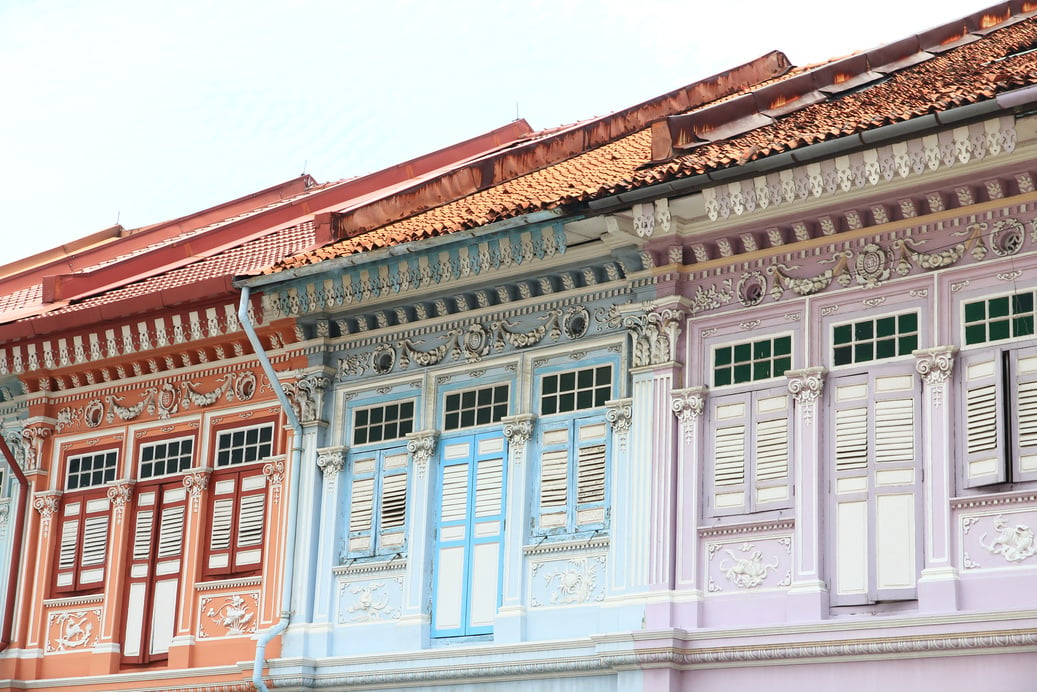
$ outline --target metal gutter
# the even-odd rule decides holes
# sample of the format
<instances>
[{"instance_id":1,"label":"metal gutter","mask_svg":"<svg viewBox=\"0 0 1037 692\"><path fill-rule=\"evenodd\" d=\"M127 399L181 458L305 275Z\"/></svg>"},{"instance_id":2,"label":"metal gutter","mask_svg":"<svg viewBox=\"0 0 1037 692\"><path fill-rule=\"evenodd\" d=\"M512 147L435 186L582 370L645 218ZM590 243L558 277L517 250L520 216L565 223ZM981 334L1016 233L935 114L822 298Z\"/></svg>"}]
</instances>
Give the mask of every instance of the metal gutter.
<instances>
[{"instance_id":1,"label":"metal gutter","mask_svg":"<svg viewBox=\"0 0 1037 692\"><path fill-rule=\"evenodd\" d=\"M265 647L288 627L291 617L291 600L293 590L299 496L299 480L302 452L302 428L293 408L278 380L277 375L259 339L248 313L250 290L249 286L242 286L238 312L238 318L285 414L292 431L292 446L290 458L288 507L287 511L288 523L283 564L284 564L280 618L273 626L256 636L257 641L252 681L256 689L262 692L270 692L262 676L265 659Z\"/></svg>"},{"instance_id":2,"label":"metal gutter","mask_svg":"<svg viewBox=\"0 0 1037 692\"><path fill-rule=\"evenodd\" d=\"M7 649L11 642L12 637L15 603L17 592L18 577L21 573L19 555L21 550L26 521L26 513L28 508L29 482L20 468L14 455L5 440L0 435L0 451L8 462L19 484L20 489L16 512L17 522L12 539L11 553L6 600L3 616L2 631L0 631L0 651Z\"/></svg>"},{"instance_id":3,"label":"metal gutter","mask_svg":"<svg viewBox=\"0 0 1037 692\"><path fill-rule=\"evenodd\" d=\"M588 207L595 212L604 213L650 199L688 194L719 183L731 182L795 165L832 157L865 146L872 146L917 135L936 128L953 125L1022 106L1037 101L1037 84L1002 93L991 99L895 123L878 128L784 152L747 163L678 180L624 192L588 202Z\"/></svg>"}]
</instances>

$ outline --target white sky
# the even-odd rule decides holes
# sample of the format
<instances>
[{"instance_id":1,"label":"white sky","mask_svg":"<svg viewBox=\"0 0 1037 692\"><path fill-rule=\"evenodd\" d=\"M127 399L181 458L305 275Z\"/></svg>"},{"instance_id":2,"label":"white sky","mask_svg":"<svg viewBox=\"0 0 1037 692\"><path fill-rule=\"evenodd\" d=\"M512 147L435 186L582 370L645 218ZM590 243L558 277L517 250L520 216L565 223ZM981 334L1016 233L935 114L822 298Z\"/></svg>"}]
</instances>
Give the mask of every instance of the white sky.
<instances>
[{"instance_id":1,"label":"white sky","mask_svg":"<svg viewBox=\"0 0 1037 692\"><path fill-rule=\"evenodd\" d=\"M778 49L799 66L890 42L988 7L984 0L874 0L846 3L817 0L558 0L526 1L460 0L367 2L340 0L178 0L0 0L0 265L122 222L128 229L172 218L308 173L323 182L367 173L493 129L521 115L537 130L618 110Z\"/></svg>"}]
</instances>

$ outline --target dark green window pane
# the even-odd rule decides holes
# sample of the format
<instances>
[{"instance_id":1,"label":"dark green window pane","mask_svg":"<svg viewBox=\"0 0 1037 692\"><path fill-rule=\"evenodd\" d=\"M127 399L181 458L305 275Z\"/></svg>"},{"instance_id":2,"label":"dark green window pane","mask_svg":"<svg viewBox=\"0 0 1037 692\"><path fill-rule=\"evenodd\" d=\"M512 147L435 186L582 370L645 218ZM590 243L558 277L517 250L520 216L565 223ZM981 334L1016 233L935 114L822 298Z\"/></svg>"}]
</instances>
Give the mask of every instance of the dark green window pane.
<instances>
[{"instance_id":1,"label":"dark green window pane","mask_svg":"<svg viewBox=\"0 0 1037 692\"><path fill-rule=\"evenodd\" d=\"M1032 335L1034 332L1032 316L1023 316L1013 318L1013 336L1025 336Z\"/></svg>"},{"instance_id":2,"label":"dark green window pane","mask_svg":"<svg viewBox=\"0 0 1037 692\"><path fill-rule=\"evenodd\" d=\"M604 387L596 390L595 401L594 406L603 406L609 398L611 391L609 387Z\"/></svg>"},{"instance_id":3,"label":"dark green window pane","mask_svg":"<svg viewBox=\"0 0 1037 692\"><path fill-rule=\"evenodd\" d=\"M965 322L976 322L985 319L985 304L982 300L978 302L965 304Z\"/></svg>"},{"instance_id":4,"label":"dark green window pane","mask_svg":"<svg viewBox=\"0 0 1037 692\"><path fill-rule=\"evenodd\" d=\"M500 421L503 417L507 415L508 408L507 403L502 403L495 405L493 411L493 422Z\"/></svg>"},{"instance_id":5,"label":"dark green window pane","mask_svg":"<svg viewBox=\"0 0 1037 692\"><path fill-rule=\"evenodd\" d=\"M570 391L576 388L576 374L572 372L568 372L562 374L559 378L559 391Z\"/></svg>"},{"instance_id":6,"label":"dark green window pane","mask_svg":"<svg viewBox=\"0 0 1037 692\"><path fill-rule=\"evenodd\" d=\"M984 323L980 323L965 327L966 344L970 344L983 343L986 339L986 331Z\"/></svg>"},{"instance_id":7,"label":"dark green window pane","mask_svg":"<svg viewBox=\"0 0 1037 692\"><path fill-rule=\"evenodd\" d=\"M754 358L758 359L763 358L769 358L771 354L771 344L770 340L756 342L753 346L754 350Z\"/></svg>"},{"instance_id":8,"label":"dark green window pane","mask_svg":"<svg viewBox=\"0 0 1037 692\"><path fill-rule=\"evenodd\" d=\"M871 339L874 335L874 323L870 321L865 321L854 324L854 335L856 340Z\"/></svg>"},{"instance_id":9,"label":"dark green window pane","mask_svg":"<svg viewBox=\"0 0 1037 692\"><path fill-rule=\"evenodd\" d=\"M732 375L731 368L720 368L715 371L714 378L714 382L715 386L724 386L732 383L731 379Z\"/></svg>"},{"instance_id":10,"label":"dark green window pane","mask_svg":"<svg viewBox=\"0 0 1037 692\"><path fill-rule=\"evenodd\" d=\"M576 407L581 410L594 407L594 399L593 390L582 390L577 393L577 400Z\"/></svg>"},{"instance_id":11,"label":"dark green window pane","mask_svg":"<svg viewBox=\"0 0 1037 692\"><path fill-rule=\"evenodd\" d=\"M886 337L893 336L896 332L896 318L892 317L887 317L876 320L876 337Z\"/></svg>"},{"instance_id":12,"label":"dark green window pane","mask_svg":"<svg viewBox=\"0 0 1037 692\"><path fill-rule=\"evenodd\" d=\"M413 417L414 409L414 405L413 401L410 401L400 405L400 416L403 418L409 418Z\"/></svg>"},{"instance_id":13,"label":"dark green window pane","mask_svg":"<svg viewBox=\"0 0 1037 692\"><path fill-rule=\"evenodd\" d=\"M557 388L558 384L557 376L548 376L543 379L543 394L552 394L557 392Z\"/></svg>"},{"instance_id":14,"label":"dark green window pane","mask_svg":"<svg viewBox=\"0 0 1037 692\"><path fill-rule=\"evenodd\" d=\"M1010 334L1008 320L998 320L989 322L989 336L990 340L999 340L1009 338Z\"/></svg>"},{"instance_id":15,"label":"dark green window pane","mask_svg":"<svg viewBox=\"0 0 1037 692\"><path fill-rule=\"evenodd\" d=\"M918 348L918 339L917 335L913 334L904 336L899 339L899 355L908 355Z\"/></svg>"},{"instance_id":16,"label":"dark green window pane","mask_svg":"<svg viewBox=\"0 0 1037 692\"><path fill-rule=\"evenodd\" d=\"M1009 313L1009 297L1002 297L1000 298L992 299L988 301L989 311L989 317L991 318L1006 317Z\"/></svg>"},{"instance_id":17,"label":"dark green window pane","mask_svg":"<svg viewBox=\"0 0 1037 692\"><path fill-rule=\"evenodd\" d=\"M913 332L918 330L918 317L917 313L906 313L898 317L899 331L902 332Z\"/></svg>"},{"instance_id":18,"label":"dark green window pane","mask_svg":"<svg viewBox=\"0 0 1037 692\"><path fill-rule=\"evenodd\" d=\"M742 364L737 364L734 368L734 377L735 383L743 383L751 381L751 365L747 363Z\"/></svg>"},{"instance_id":19,"label":"dark green window pane","mask_svg":"<svg viewBox=\"0 0 1037 692\"><path fill-rule=\"evenodd\" d=\"M477 393L474 391L470 391L462 393L462 407L467 408L473 407L476 403L476 399Z\"/></svg>"},{"instance_id":20,"label":"dark green window pane","mask_svg":"<svg viewBox=\"0 0 1037 692\"><path fill-rule=\"evenodd\" d=\"M445 422L445 428L449 430L455 429L459 427L459 418L457 412L446 413Z\"/></svg>"},{"instance_id":21,"label":"dark green window pane","mask_svg":"<svg viewBox=\"0 0 1037 692\"><path fill-rule=\"evenodd\" d=\"M611 373L612 371L610 366L602 366L596 369L598 384L611 384Z\"/></svg>"},{"instance_id":22,"label":"dark green window pane","mask_svg":"<svg viewBox=\"0 0 1037 692\"><path fill-rule=\"evenodd\" d=\"M756 380L771 378L771 365L770 361L759 361L754 364L754 372L753 379Z\"/></svg>"},{"instance_id":23,"label":"dark green window pane","mask_svg":"<svg viewBox=\"0 0 1037 692\"><path fill-rule=\"evenodd\" d=\"M461 427L469 427L475 424L475 409L466 409L461 412Z\"/></svg>"},{"instance_id":24,"label":"dark green window pane","mask_svg":"<svg viewBox=\"0 0 1037 692\"><path fill-rule=\"evenodd\" d=\"M874 359L873 348L872 342L867 342L863 343L859 343L854 346L854 362L866 362Z\"/></svg>"},{"instance_id":25,"label":"dark green window pane","mask_svg":"<svg viewBox=\"0 0 1037 692\"><path fill-rule=\"evenodd\" d=\"M542 399L541 415L548 415L553 414L557 412L557 403L554 397L551 397Z\"/></svg>"},{"instance_id":26,"label":"dark green window pane","mask_svg":"<svg viewBox=\"0 0 1037 692\"><path fill-rule=\"evenodd\" d=\"M493 390L489 388L478 390L477 395L477 402L479 406L489 406L492 402Z\"/></svg>"},{"instance_id":27,"label":"dark green window pane","mask_svg":"<svg viewBox=\"0 0 1037 692\"><path fill-rule=\"evenodd\" d=\"M893 357L897 355L896 350L896 341L893 339L881 339L876 342L875 347L875 357L880 359Z\"/></svg>"},{"instance_id":28,"label":"dark green window pane","mask_svg":"<svg viewBox=\"0 0 1037 692\"><path fill-rule=\"evenodd\" d=\"M566 412L575 410L575 394L572 392L565 392L559 396L559 412Z\"/></svg>"},{"instance_id":29,"label":"dark green window pane","mask_svg":"<svg viewBox=\"0 0 1037 692\"><path fill-rule=\"evenodd\" d=\"M790 355L791 351L791 336L783 336L774 340L774 353L776 356L785 355Z\"/></svg>"},{"instance_id":30,"label":"dark green window pane","mask_svg":"<svg viewBox=\"0 0 1037 692\"><path fill-rule=\"evenodd\" d=\"M774 364L774 375L779 376L784 375L787 371L791 369L791 357L780 357L775 359Z\"/></svg>"},{"instance_id":31,"label":"dark green window pane","mask_svg":"<svg viewBox=\"0 0 1037 692\"><path fill-rule=\"evenodd\" d=\"M590 369L582 370L577 373L578 377L578 386L582 388L588 388L593 386L594 382L594 371Z\"/></svg>"},{"instance_id":32,"label":"dark green window pane","mask_svg":"<svg viewBox=\"0 0 1037 692\"><path fill-rule=\"evenodd\" d=\"M852 340L852 332L851 325L841 325L834 328L834 338L835 344L840 345L848 343Z\"/></svg>"},{"instance_id":33,"label":"dark green window pane","mask_svg":"<svg viewBox=\"0 0 1037 692\"><path fill-rule=\"evenodd\" d=\"M834 349L834 365L844 365L852 363L852 347L848 346L841 346Z\"/></svg>"},{"instance_id":34,"label":"dark green window pane","mask_svg":"<svg viewBox=\"0 0 1037 692\"><path fill-rule=\"evenodd\" d=\"M724 347L715 349L714 366L722 366L731 364L732 360L732 347Z\"/></svg>"},{"instance_id":35,"label":"dark green window pane","mask_svg":"<svg viewBox=\"0 0 1037 692\"><path fill-rule=\"evenodd\" d=\"M1034 301L1034 295L1031 293L1021 293L1014 297L1014 301L1013 312L1016 314L1033 311Z\"/></svg>"},{"instance_id":36,"label":"dark green window pane","mask_svg":"<svg viewBox=\"0 0 1037 692\"><path fill-rule=\"evenodd\" d=\"M751 344L743 343L744 344L739 344L734 347L734 358L736 363L742 363L751 360Z\"/></svg>"},{"instance_id":37,"label":"dark green window pane","mask_svg":"<svg viewBox=\"0 0 1037 692\"><path fill-rule=\"evenodd\" d=\"M485 424L490 423L492 419L491 417L492 409L488 407L478 409L477 414L477 424L481 425Z\"/></svg>"},{"instance_id":38,"label":"dark green window pane","mask_svg":"<svg viewBox=\"0 0 1037 692\"><path fill-rule=\"evenodd\" d=\"M446 397L446 409L457 409L459 406L460 395L456 394L451 394Z\"/></svg>"}]
</instances>

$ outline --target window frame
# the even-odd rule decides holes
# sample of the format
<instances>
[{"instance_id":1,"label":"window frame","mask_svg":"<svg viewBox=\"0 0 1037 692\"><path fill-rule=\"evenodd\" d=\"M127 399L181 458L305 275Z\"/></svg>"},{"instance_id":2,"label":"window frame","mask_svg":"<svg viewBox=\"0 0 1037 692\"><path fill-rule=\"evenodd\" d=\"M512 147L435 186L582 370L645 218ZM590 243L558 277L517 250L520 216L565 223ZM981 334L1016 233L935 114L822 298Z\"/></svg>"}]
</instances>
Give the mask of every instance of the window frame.
<instances>
[{"instance_id":1,"label":"window frame","mask_svg":"<svg viewBox=\"0 0 1037 692\"><path fill-rule=\"evenodd\" d=\"M103 592L105 581L108 575L108 561L110 556L112 523L111 501L107 494L108 489L117 480L122 449L121 444L101 445L99 449L71 449L61 456L62 482L63 491L53 524L52 533L55 537L52 588L53 593L63 595L84 595ZM105 462L102 472L101 482L83 486L78 484L73 490L68 487L72 476L71 468L73 460L112 454L112 463ZM98 519L103 518L103 545L98 549L96 536L88 543L89 526L98 527ZM101 555L96 561L87 562L90 546ZM65 554L70 562L66 568L61 565ZM74 534L66 527L75 522ZM64 584L66 574L71 581ZM102 530L94 527L94 533ZM75 505L75 513L70 512ZM77 470L77 476L83 472ZM89 574L91 578L83 580Z\"/></svg>"},{"instance_id":2,"label":"window frame","mask_svg":"<svg viewBox=\"0 0 1037 692\"><path fill-rule=\"evenodd\" d=\"M867 315L861 316L828 324L828 341L826 355L826 362L830 363L833 371L865 367L869 364L882 363L902 358L912 357L912 351L922 348L921 341L924 333L921 308L917 306L904 306L905 310L885 311L880 314L871 315L871 311L867 311ZM901 318L913 315L915 320L915 327L913 331L909 330L902 335L896 330L893 335L881 336L877 335L877 326L880 321L892 318L896 323L895 329L899 330ZM881 356L875 355L879 341L891 340L895 342L895 355ZM857 361L856 350L865 343L872 345L872 357ZM851 332L851 340L846 343L837 343L837 331L847 327ZM837 363L837 351L840 347L849 349L852 355L848 362ZM872 336L859 339L856 333L859 327L870 322L872 329ZM915 340L914 347L901 353L900 340L913 335Z\"/></svg>"},{"instance_id":3,"label":"window frame","mask_svg":"<svg viewBox=\"0 0 1037 692\"><path fill-rule=\"evenodd\" d=\"M759 338L748 340L743 339L737 340L714 341L708 345L707 352L709 367L709 381L712 389L727 388L737 388L749 386L758 386L769 381L784 380L786 372L794 369L796 341L796 333L787 330L765 334ZM752 353L747 365L753 373L749 380L735 382L734 371L740 361L735 361L735 350L741 347L748 347ZM731 348L732 355L731 366L731 381L721 384L717 383L717 359L719 350ZM771 364L771 374L765 377L755 378L755 370L758 362L767 362ZM787 354L777 355L774 350L778 339L789 339L789 350ZM777 359L788 357L788 369L778 374L774 374L773 369ZM757 358L756 347L765 342L770 342L770 355Z\"/></svg>"}]
</instances>

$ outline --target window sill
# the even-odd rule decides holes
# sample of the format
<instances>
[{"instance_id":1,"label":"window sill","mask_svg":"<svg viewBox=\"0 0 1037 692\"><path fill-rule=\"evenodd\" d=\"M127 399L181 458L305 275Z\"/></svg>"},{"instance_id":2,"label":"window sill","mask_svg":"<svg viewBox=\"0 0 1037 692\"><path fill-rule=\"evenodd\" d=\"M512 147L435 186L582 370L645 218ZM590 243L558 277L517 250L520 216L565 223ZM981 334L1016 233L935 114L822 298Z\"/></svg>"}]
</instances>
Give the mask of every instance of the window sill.
<instances>
[{"instance_id":1,"label":"window sill","mask_svg":"<svg viewBox=\"0 0 1037 692\"><path fill-rule=\"evenodd\" d=\"M331 572L337 576L371 573L378 573L404 571L407 565L407 558L395 555L390 557L382 556L359 558L354 558L345 564L334 567Z\"/></svg>"},{"instance_id":2,"label":"window sill","mask_svg":"<svg viewBox=\"0 0 1037 692\"><path fill-rule=\"evenodd\" d=\"M537 555L584 550L595 550L608 548L610 540L609 535L591 535L587 537L582 537L572 534L566 534L553 537L547 537L536 544L524 546L523 551L524 555Z\"/></svg>"}]
</instances>

